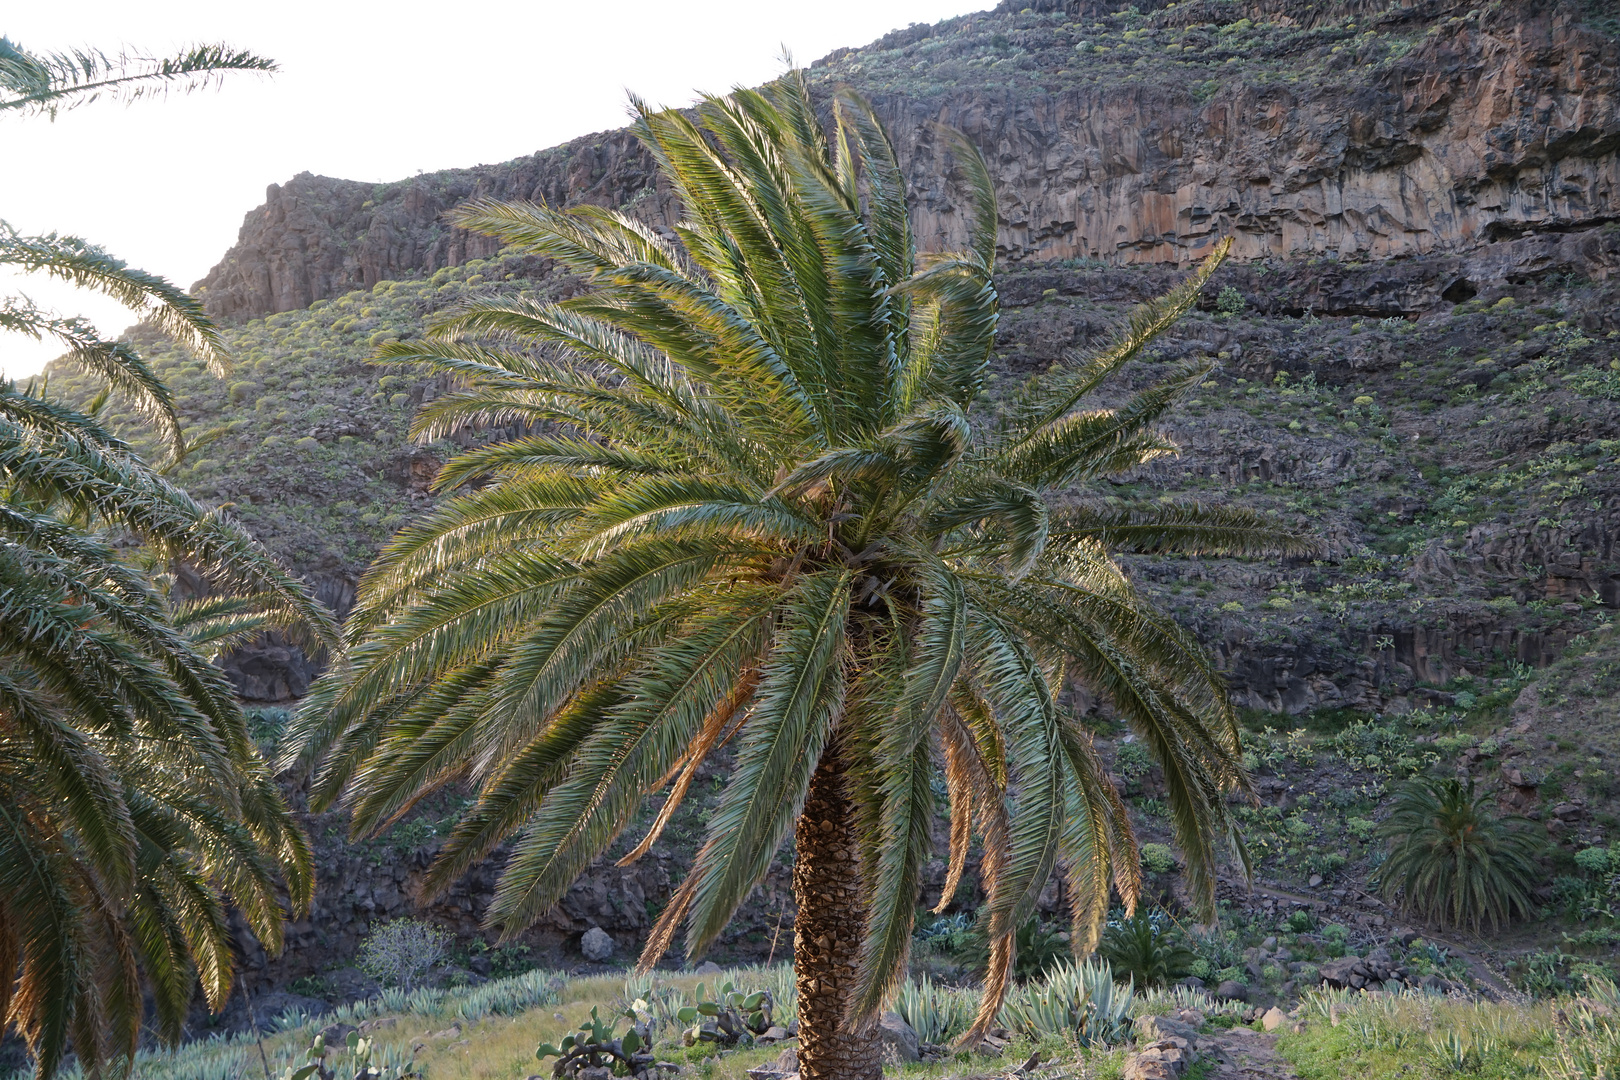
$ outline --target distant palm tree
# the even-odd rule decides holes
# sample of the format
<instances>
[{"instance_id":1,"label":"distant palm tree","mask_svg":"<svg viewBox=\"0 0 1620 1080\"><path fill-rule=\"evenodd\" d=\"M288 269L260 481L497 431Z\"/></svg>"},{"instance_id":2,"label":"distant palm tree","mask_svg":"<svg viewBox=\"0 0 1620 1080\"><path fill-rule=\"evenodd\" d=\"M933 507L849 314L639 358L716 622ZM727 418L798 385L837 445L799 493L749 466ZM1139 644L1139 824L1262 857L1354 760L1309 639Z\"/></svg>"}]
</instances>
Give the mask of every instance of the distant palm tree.
<instances>
[{"instance_id":1,"label":"distant palm tree","mask_svg":"<svg viewBox=\"0 0 1620 1080\"><path fill-rule=\"evenodd\" d=\"M234 969L226 903L234 904L268 950L280 948L284 914L278 892L283 882L294 910L308 906L313 884L309 847L251 739L229 683L209 658L238 633L264 625L284 627L317 648L338 643L330 615L238 525L198 505L93 418L100 402L78 412L48 398L41 384L25 387L0 381L0 1014L26 1038L39 1076L50 1076L71 1051L87 1075L126 1073L135 1053L149 989L161 1036L178 1039L198 980L212 1008L224 1007ZM217 367L222 363L218 332L190 296L78 239L21 236L0 225L0 261L106 292L150 318ZM110 90L131 97L148 82L197 81L212 71L247 66L241 55L122 67L99 54L39 59L0 39L0 110L45 110ZM173 398L126 343L102 341L87 323L42 312L21 298L0 298L0 328L56 337L68 348L67 359L102 375L182 451L185 443ZM175 602L154 584L177 561L197 570L221 595L190 603Z\"/></svg>"},{"instance_id":2,"label":"distant palm tree","mask_svg":"<svg viewBox=\"0 0 1620 1080\"><path fill-rule=\"evenodd\" d=\"M661 812L625 863L643 855L667 824L706 757L730 744L736 761L690 871L657 921L641 959L656 963L683 920L693 956L713 941L792 835L802 1071L806 1079L876 1077L881 1063L868 1022L902 974L936 805L932 782L942 755L953 823L946 905L962 875L973 831L982 836L993 957L975 1039L993 1022L1014 964L1014 936L1057 865L1069 874L1079 949L1088 951L1107 913L1111 880L1130 904L1139 878L1127 817L1083 727L1055 699L1073 681L1102 693L1160 760L1195 896L1211 903L1216 843L1230 828L1222 795L1246 786L1232 708L1199 644L1134 590L1110 551L1247 553L1305 548L1271 522L1239 510L1053 498L1174 450L1151 425L1209 370L1199 362L1108 409L1087 405L1091 393L1194 302L1216 259L1168 298L1143 307L1114 348L1033 381L996 411L983 402L997 321L994 196L984 162L961 137L946 135L969 188L970 251L916 256L901 173L880 122L856 95L838 96L833 150L799 72L763 89L703 100L692 115L640 107L636 128L689 215L670 236L610 210L472 201L455 221L582 275L588 291L560 303L505 298L473 303L423 340L389 346L383 355L461 382L418 417L416 434L432 439L469 424L518 422L536 433L469 450L442 469L440 489L470 488L401 531L366 574L350 626L350 661L322 678L296 720L292 764L318 762L312 797L321 806L348 792L358 833L379 831L435 787L468 776L482 786L427 876L428 892L441 891L516 832L488 919L511 934L538 919L638 814L644 794L670 787Z\"/></svg>"},{"instance_id":3,"label":"distant palm tree","mask_svg":"<svg viewBox=\"0 0 1620 1080\"><path fill-rule=\"evenodd\" d=\"M1532 894L1541 876L1535 857L1541 847L1523 819L1502 819L1494 812L1490 793L1477 793L1473 780L1423 778L1409 783L1398 793L1390 816L1380 826L1379 835L1389 843L1387 855L1377 871L1381 894L1440 926L1468 927L1476 932L1487 922L1494 930L1517 915L1528 915L1536 909Z\"/></svg>"}]
</instances>

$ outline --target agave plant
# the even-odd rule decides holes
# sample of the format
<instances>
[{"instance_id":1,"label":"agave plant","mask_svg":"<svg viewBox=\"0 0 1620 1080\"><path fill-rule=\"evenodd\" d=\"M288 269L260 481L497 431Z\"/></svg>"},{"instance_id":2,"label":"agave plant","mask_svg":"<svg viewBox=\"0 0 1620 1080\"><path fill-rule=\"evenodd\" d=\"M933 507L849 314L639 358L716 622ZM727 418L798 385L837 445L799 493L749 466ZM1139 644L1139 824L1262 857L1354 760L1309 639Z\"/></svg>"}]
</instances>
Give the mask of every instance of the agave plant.
<instances>
[{"instance_id":1,"label":"agave plant","mask_svg":"<svg viewBox=\"0 0 1620 1080\"><path fill-rule=\"evenodd\" d=\"M1035 1040L1052 1037L1070 1040L1086 1047L1114 1045L1128 1040L1135 997L1134 985L1119 986L1107 961L1089 960L1079 965L1063 964L1049 972L1042 981L1015 990L1002 1005L1000 1015L1006 1026Z\"/></svg>"},{"instance_id":2,"label":"agave plant","mask_svg":"<svg viewBox=\"0 0 1620 1080\"><path fill-rule=\"evenodd\" d=\"M1056 700L1071 681L1094 688L1132 725L1164 771L1170 815L1195 899L1211 906L1216 856L1231 832L1225 795L1246 788L1235 721L1220 678L1197 641L1131 586L1113 552L1254 553L1310 549L1271 520L1236 509L1150 503L1118 507L1090 486L1175 450L1154 423L1209 372L1198 362L1106 409L1094 394L1197 299L1220 252L1168 298L1144 306L1112 346L1034 380L995 416L983 409L997 320L995 198L984 162L963 138L948 136L968 196L969 250L920 257L913 249L903 177L882 125L855 94L836 97L829 140L801 73L760 90L704 99L691 113L640 108L635 127L687 214L671 238L611 209L471 201L455 222L580 274L584 293L559 303L515 297L472 303L421 339L384 348L384 360L422 366L458 385L417 417L416 434L431 439L471 424L513 424L532 433L475 448L448 462L436 482L453 497L400 532L366 573L348 630L353 653L311 690L285 763L312 767L315 806L348 797L357 833L374 833L444 782L471 778L480 795L448 838L424 884L435 895L516 833L488 919L511 934L542 916L636 816L648 792L669 791L651 829L623 858L633 862L657 840L711 752L729 744L737 757L704 844L649 936L642 963L657 962L684 921L689 956L705 950L792 835L802 1070L806 1080L877 1077L882 1059L867 1021L903 975L934 812L936 761L944 758L952 821L947 906L967 865L970 835L982 835L992 961L973 1040L993 1024L1016 963L1015 938L1054 869L1068 873L1077 948L1094 944L1114 887L1131 904L1138 890L1137 854L1123 807L1083 728Z\"/></svg>"},{"instance_id":3,"label":"agave plant","mask_svg":"<svg viewBox=\"0 0 1620 1080\"><path fill-rule=\"evenodd\" d=\"M980 993L973 990L952 988L936 984L925 973L919 980L909 979L898 988L893 1004L895 1010L917 1033L923 1043L939 1044L956 1037L968 1030L978 1010Z\"/></svg>"},{"instance_id":4,"label":"agave plant","mask_svg":"<svg viewBox=\"0 0 1620 1080\"><path fill-rule=\"evenodd\" d=\"M1532 892L1540 875L1535 859L1539 845L1521 820L1499 818L1492 809L1490 794L1476 792L1474 781L1420 779L1409 784L1397 795L1392 813L1380 826L1378 834L1389 842L1388 854L1378 871L1380 889L1386 898L1399 898L1404 908L1442 925L1467 926L1477 931L1485 922L1496 928L1516 915L1534 911Z\"/></svg>"},{"instance_id":5,"label":"agave plant","mask_svg":"<svg viewBox=\"0 0 1620 1080\"><path fill-rule=\"evenodd\" d=\"M301 630L311 645L337 642L331 616L239 526L199 505L89 415L52 401L41 389L0 382L0 1015L25 1038L39 1075L48 1077L71 1051L88 1076L130 1068L150 992L158 1035L177 1040L199 981L211 1008L222 1009L232 986L232 906L268 949L279 948L283 927L282 885L295 912L307 906L313 887L309 849L266 765L259 757L227 680L205 653L240 629L232 601L178 609L146 570L183 561L223 594L250 596L257 614ZM21 236L0 224L0 262L100 290L129 304L218 365L218 333L191 297L79 240ZM0 117L68 105L106 91L131 96L150 83L196 82L246 62L199 57L149 70L83 54L82 63L32 56L0 40ZM99 373L181 449L184 441L173 398L128 345L99 340L84 322L44 314L23 300L0 298L0 329L55 336L69 350L65 359Z\"/></svg>"}]
</instances>

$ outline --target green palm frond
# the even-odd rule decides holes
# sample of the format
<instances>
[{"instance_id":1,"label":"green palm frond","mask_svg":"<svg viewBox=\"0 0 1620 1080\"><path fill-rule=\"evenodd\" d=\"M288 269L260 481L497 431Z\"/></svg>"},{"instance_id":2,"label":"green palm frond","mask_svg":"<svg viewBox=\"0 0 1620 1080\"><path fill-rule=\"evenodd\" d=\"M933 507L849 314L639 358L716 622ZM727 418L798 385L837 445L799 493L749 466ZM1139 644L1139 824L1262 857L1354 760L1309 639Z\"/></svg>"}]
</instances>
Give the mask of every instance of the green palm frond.
<instances>
[{"instance_id":1,"label":"green palm frond","mask_svg":"<svg viewBox=\"0 0 1620 1080\"><path fill-rule=\"evenodd\" d=\"M91 103L104 96L125 102L174 91L189 92L215 85L225 73L236 71L271 72L277 70L276 62L221 44L196 45L172 56L157 59L127 52L111 56L99 50L86 48L47 54L32 53L4 38L0 38L0 112L14 110L21 115L42 113L53 118L57 111Z\"/></svg>"},{"instance_id":2,"label":"green palm frond","mask_svg":"<svg viewBox=\"0 0 1620 1080\"><path fill-rule=\"evenodd\" d=\"M108 389L118 391L138 410L144 420L156 428L173 450L184 444L177 410L172 395L134 350L127 343L103 341L90 323L80 318L55 316L43 311L22 297L0 297L0 330L22 333L39 340L47 336L54 339L66 349L61 359L103 379Z\"/></svg>"},{"instance_id":3,"label":"green palm frond","mask_svg":"<svg viewBox=\"0 0 1620 1080\"><path fill-rule=\"evenodd\" d=\"M197 299L161 277L136 269L95 245L77 237L57 235L25 236L0 220L0 265L9 265L24 273L36 273L100 292L130 309L189 349L218 375L226 373L223 339Z\"/></svg>"},{"instance_id":4,"label":"green palm frond","mask_svg":"<svg viewBox=\"0 0 1620 1080\"><path fill-rule=\"evenodd\" d=\"M1195 503L1160 504L1119 508L1073 507L1060 511L1048 543L1052 549L1062 551L1095 545L1107 550L1145 554L1174 554L1220 556L1278 555L1306 557L1320 553L1320 545L1312 538L1290 532L1277 520L1245 508L1209 506Z\"/></svg>"}]
</instances>

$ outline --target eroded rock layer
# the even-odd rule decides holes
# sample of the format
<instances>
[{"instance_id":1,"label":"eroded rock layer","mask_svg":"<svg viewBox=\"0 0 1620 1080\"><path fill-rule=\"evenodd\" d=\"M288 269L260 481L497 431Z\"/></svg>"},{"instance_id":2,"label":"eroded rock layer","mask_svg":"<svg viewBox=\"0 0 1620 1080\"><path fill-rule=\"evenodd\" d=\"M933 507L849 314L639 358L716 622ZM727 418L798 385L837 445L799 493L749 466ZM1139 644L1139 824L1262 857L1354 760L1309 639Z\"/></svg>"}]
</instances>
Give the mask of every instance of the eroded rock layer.
<instances>
[{"instance_id":1,"label":"eroded rock layer","mask_svg":"<svg viewBox=\"0 0 1620 1080\"><path fill-rule=\"evenodd\" d=\"M1010 261L1086 258L1111 263L1187 263L1223 236L1233 236L1238 260L1327 254L1348 263L1429 254L1457 256L1457 290L1588 261L1580 234L1620 218L1620 43L1583 22L1575 3L1512 2L1481 13L1462 0L1432 0L1371 11L1361 3L1195 0L1158 10L1110 47L1085 37L1120 5L1072 4L1062 11L997 12L900 32L866 50L840 51L811 70L819 86L865 82L891 129L912 184L916 228L924 246L941 250L962 243L962 214L936 125L960 128L990 157L1001 201L1003 256ZM666 226L679 210L628 129L588 137L514 161L376 186L304 174L269 188L265 204L247 215L238 243L198 286L216 315L234 318L298 309L320 299L492 254L494 242L444 224L444 211L472 196L612 205ZM1021 79L944 86L862 76L884 61L968 51L1012 50L984 69L988 77L1010 60L1023 66ZM1125 66L1104 53L1155 48ZM1404 311L1434 300L1421 295L1394 301Z\"/></svg>"}]
</instances>

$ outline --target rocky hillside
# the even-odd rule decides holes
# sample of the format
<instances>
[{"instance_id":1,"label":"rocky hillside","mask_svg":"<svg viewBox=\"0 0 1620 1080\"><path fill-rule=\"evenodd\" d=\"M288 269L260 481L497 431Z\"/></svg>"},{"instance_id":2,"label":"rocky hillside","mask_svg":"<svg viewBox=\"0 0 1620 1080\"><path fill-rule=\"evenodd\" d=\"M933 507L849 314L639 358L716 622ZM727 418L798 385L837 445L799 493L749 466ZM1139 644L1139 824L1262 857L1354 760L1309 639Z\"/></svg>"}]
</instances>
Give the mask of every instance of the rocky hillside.
<instances>
[{"instance_id":1,"label":"rocky hillside","mask_svg":"<svg viewBox=\"0 0 1620 1080\"><path fill-rule=\"evenodd\" d=\"M1363 892L1375 851L1368 832L1392 783L1425 768L1464 769L1544 821L1554 839L1543 923L1515 947L1543 946L1591 915L1573 852L1620 837L1620 786L1612 783L1620 645L1608 631L1620 584L1620 27L1604 3L1203 0L1129 7L1099 0L1013 2L991 12L904 30L816 63L817 85L850 82L871 94L891 124L911 176L918 231L933 248L957 241L956 196L931 123L959 126L992 157L1002 198L1003 307L996 380L979 407L990 414L1023 378L1104 340L1134 304L1171 286L1215 237L1235 236L1237 253L1201 306L1121 380L1120 394L1175 360L1207 355L1218 368L1169 426L1183 454L1075 497L1106 498L1123 488L1257 506L1322 535L1327 549L1317 562L1138 559L1130 572L1216 651L1251 725L1253 764L1267 802L1249 818L1262 890L1229 897L1260 942L1291 909L1306 905L1371 943L1395 918ZM443 388L365 363L377 342L418 334L433 312L469 296L510 289L565 295L573 283L442 223L443 211L473 194L616 205L665 226L677 211L628 134L613 131L512 162L374 186L304 175L273 188L198 291L227 325L238 373L219 384L179 349L145 334L140 342L177 391L196 450L174 474L202 499L225 504L345 609L359 572L394 526L432 499L427 482L455 444L416 447L405 437L411 411ZM368 847L346 843L339 818L311 818L324 882L317 912L294 931L288 958L258 969L263 980L343 991L339 974L369 923L411 911L410 890L455 799ZM553 957L576 958L578 933L599 924L630 951L694 845L696 821L635 872L596 868L526 944ZM229 668L245 698L266 703L297 697L314 671L297 651L273 642L235 657ZM1081 695L1149 840L1166 838L1155 780L1127 739ZM779 881L756 897L725 947L733 957L760 957L793 915ZM482 871L433 914L472 940L491 877ZM1292 970L1232 954L1209 961L1279 989ZM1165 852L1158 885L1174 898L1173 856ZM58 371L52 386L85 397L89 387ZM469 945L468 971L494 963Z\"/></svg>"}]
</instances>

